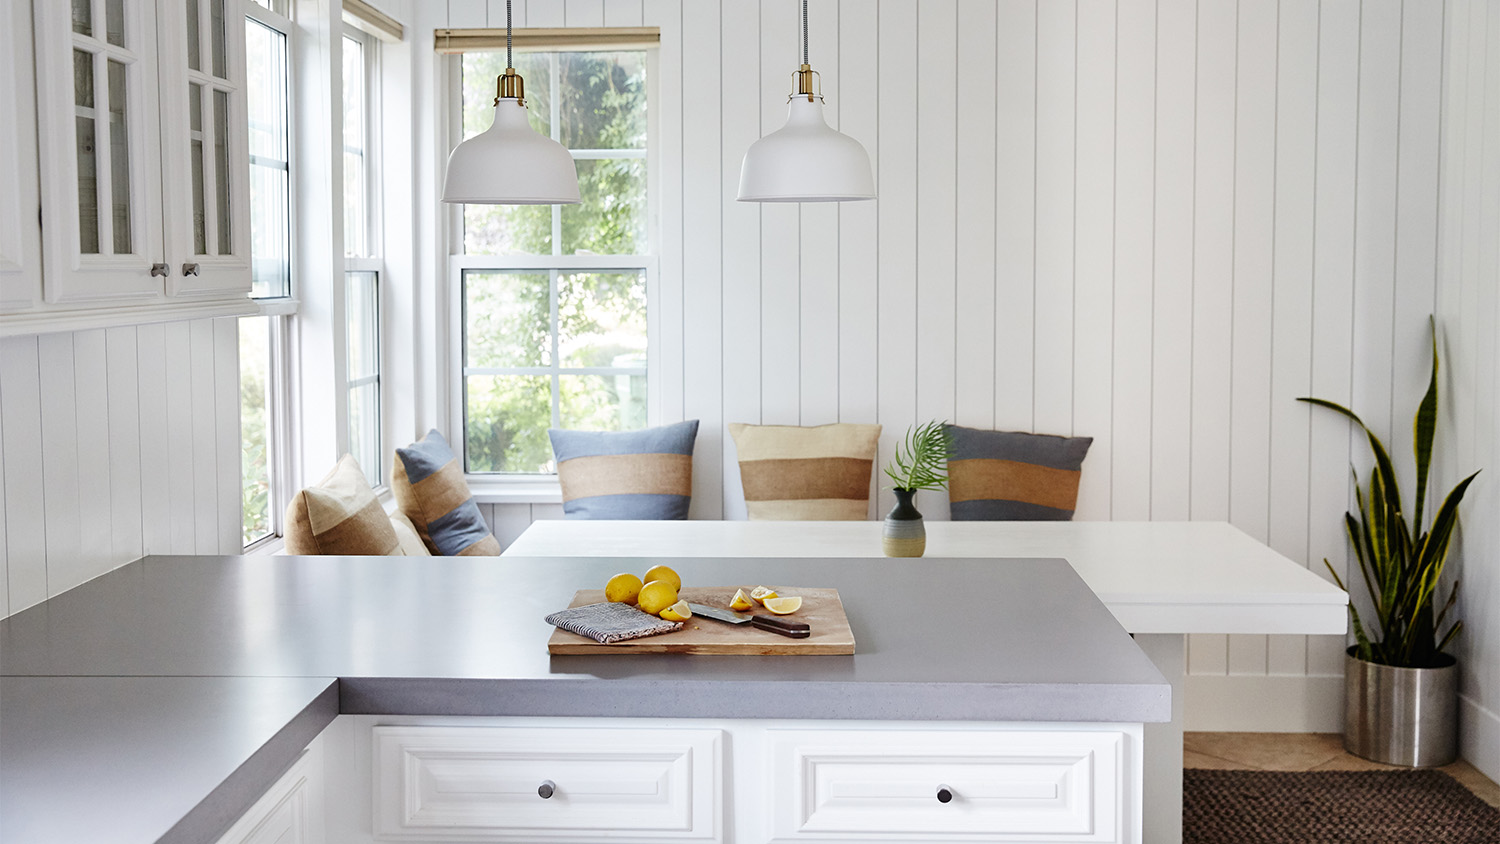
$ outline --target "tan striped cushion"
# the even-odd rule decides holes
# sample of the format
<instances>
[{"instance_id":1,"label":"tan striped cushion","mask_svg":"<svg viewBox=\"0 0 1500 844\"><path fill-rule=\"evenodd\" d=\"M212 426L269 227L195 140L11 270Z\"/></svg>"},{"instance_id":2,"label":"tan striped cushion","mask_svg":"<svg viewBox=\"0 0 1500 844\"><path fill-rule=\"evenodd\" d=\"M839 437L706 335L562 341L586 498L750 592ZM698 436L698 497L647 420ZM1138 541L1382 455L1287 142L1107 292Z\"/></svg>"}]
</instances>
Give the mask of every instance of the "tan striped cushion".
<instances>
[{"instance_id":1,"label":"tan striped cushion","mask_svg":"<svg viewBox=\"0 0 1500 844\"><path fill-rule=\"evenodd\" d=\"M728 428L736 445L749 518L753 520L862 520L867 518L871 478L881 426L843 423L813 427L762 426L733 423Z\"/></svg>"},{"instance_id":2,"label":"tan striped cushion","mask_svg":"<svg viewBox=\"0 0 1500 844\"><path fill-rule=\"evenodd\" d=\"M286 513L285 546L287 553L310 555L393 555L401 553L399 540L389 518L377 500L358 464L352 456L346 454L330 473L316 485L300 491L289 504Z\"/></svg>"}]
</instances>

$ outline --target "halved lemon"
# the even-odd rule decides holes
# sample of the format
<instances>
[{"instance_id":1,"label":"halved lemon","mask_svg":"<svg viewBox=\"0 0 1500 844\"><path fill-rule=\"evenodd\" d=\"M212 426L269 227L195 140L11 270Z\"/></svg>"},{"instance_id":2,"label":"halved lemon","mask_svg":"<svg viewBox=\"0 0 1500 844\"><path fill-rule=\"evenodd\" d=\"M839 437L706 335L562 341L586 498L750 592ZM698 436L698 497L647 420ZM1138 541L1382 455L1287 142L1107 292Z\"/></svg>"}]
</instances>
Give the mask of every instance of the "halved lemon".
<instances>
[{"instance_id":1,"label":"halved lemon","mask_svg":"<svg viewBox=\"0 0 1500 844\"><path fill-rule=\"evenodd\" d=\"M774 614L783 615L794 613L801 607L803 600L800 596L777 597L766 597L762 602L765 608Z\"/></svg>"},{"instance_id":2,"label":"halved lemon","mask_svg":"<svg viewBox=\"0 0 1500 844\"><path fill-rule=\"evenodd\" d=\"M732 610L741 611L752 609L754 607L754 603L749 596L745 593L743 589L738 589L729 605Z\"/></svg>"},{"instance_id":3,"label":"halved lemon","mask_svg":"<svg viewBox=\"0 0 1500 844\"><path fill-rule=\"evenodd\" d=\"M692 612L687 602L680 600L671 606L661 611L660 616L662 619L670 621L684 621L692 617Z\"/></svg>"},{"instance_id":4,"label":"halved lemon","mask_svg":"<svg viewBox=\"0 0 1500 844\"><path fill-rule=\"evenodd\" d=\"M778 597L778 593L768 587L762 586L755 586L749 594L749 597L763 604L766 599L774 598Z\"/></svg>"},{"instance_id":5,"label":"halved lemon","mask_svg":"<svg viewBox=\"0 0 1500 844\"><path fill-rule=\"evenodd\" d=\"M674 590L680 590L682 586L682 580L679 574L669 566L663 565L657 565L648 570L643 577L644 582L660 581L670 583Z\"/></svg>"}]
</instances>

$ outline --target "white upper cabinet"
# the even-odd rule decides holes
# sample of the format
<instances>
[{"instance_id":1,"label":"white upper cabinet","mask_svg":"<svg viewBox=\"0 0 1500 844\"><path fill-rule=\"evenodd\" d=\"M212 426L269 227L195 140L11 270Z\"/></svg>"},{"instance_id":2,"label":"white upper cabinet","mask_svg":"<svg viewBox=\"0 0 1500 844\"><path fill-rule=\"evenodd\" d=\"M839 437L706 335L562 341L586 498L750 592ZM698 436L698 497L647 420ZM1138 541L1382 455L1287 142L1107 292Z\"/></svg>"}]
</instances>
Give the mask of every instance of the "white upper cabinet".
<instances>
[{"instance_id":1,"label":"white upper cabinet","mask_svg":"<svg viewBox=\"0 0 1500 844\"><path fill-rule=\"evenodd\" d=\"M235 0L49 0L33 3L39 153L33 166L39 169L42 209L42 311L18 317L44 326L49 316L62 327L86 309L94 323L203 315L205 306L244 310L250 286L247 131L243 17Z\"/></svg>"},{"instance_id":2,"label":"white upper cabinet","mask_svg":"<svg viewBox=\"0 0 1500 844\"><path fill-rule=\"evenodd\" d=\"M13 310L32 307L40 301L42 284L36 118L31 32L32 28L30 3L5 3L0 15L0 197L4 198L0 203L0 310Z\"/></svg>"}]
</instances>

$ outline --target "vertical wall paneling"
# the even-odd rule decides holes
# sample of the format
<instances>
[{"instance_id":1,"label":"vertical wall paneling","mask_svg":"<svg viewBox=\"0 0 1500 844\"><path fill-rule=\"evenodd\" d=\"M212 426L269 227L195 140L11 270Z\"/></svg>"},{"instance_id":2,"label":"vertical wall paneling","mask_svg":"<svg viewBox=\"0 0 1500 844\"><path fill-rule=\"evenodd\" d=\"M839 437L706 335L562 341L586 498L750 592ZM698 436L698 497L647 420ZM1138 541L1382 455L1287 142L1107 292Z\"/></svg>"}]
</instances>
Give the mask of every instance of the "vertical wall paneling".
<instances>
[{"instance_id":1,"label":"vertical wall paneling","mask_svg":"<svg viewBox=\"0 0 1500 844\"><path fill-rule=\"evenodd\" d=\"M1114 295L1114 232L1117 10L1115 5L1086 3L1078 5L1077 44L1074 254L1072 413L1071 433L1094 438L1082 475L1076 516L1085 519L1107 519L1111 517Z\"/></svg>"},{"instance_id":2,"label":"vertical wall paneling","mask_svg":"<svg viewBox=\"0 0 1500 844\"><path fill-rule=\"evenodd\" d=\"M164 337L166 381L166 415L168 438L167 459L166 463L169 479L170 522L171 528L168 554L190 554L196 551L197 512L195 483L196 479L194 448L196 444L191 359L192 349L190 323L169 323L164 326Z\"/></svg>"},{"instance_id":3,"label":"vertical wall paneling","mask_svg":"<svg viewBox=\"0 0 1500 844\"><path fill-rule=\"evenodd\" d=\"M8 513L0 507L0 617L8 615L10 606L9 589ZM0 505L4 504L5 464L4 433L4 414L0 411ZM3 374L0 374L0 408L3 408L4 400Z\"/></svg>"},{"instance_id":4,"label":"vertical wall paneling","mask_svg":"<svg viewBox=\"0 0 1500 844\"><path fill-rule=\"evenodd\" d=\"M603 0L565 0L563 25L569 27L600 27L605 25L605 13Z\"/></svg>"},{"instance_id":5,"label":"vertical wall paneling","mask_svg":"<svg viewBox=\"0 0 1500 844\"><path fill-rule=\"evenodd\" d=\"M1035 323L1046 328L1037 330L1034 339L1034 413L1037 432L1069 436L1072 432L1072 409L1075 228L1077 17L1076 2L1041 2L1037 7L1036 144Z\"/></svg>"},{"instance_id":6,"label":"vertical wall paneling","mask_svg":"<svg viewBox=\"0 0 1500 844\"><path fill-rule=\"evenodd\" d=\"M216 409L214 394L214 331L212 321L203 320L190 323L189 338L191 381L192 459L194 482L194 553L217 553L219 549L217 462Z\"/></svg>"},{"instance_id":7,"label":"vertical wall paneling","mask_svg":"<svg viewBox=\"0 0 1500 844\"><path fill-rule=\"evenodd\" d=\"M683 207L704 210L683 215L683 344L691 353L684 356L683 396L684 416L701 420L693 460L695 494L692 498L693 518L722 518L722 436L723 428L721 336L722 307L721 182L719 176L722 160L720 121L714 107L720 95L719 41L720 37L719 5L703 3L682 6L683 63L695 71L684 74L682 96L697 115L708 118L684 121L682 139Z\"/></svg>"},{"instance_id":8,"label":"vertical wall paneling","mask_svg":"<svg viewBox=\"0 0 1500 844\"><path fill-rule=\"evenodd\" d=\"M109 471L111 512L111 561L116 564L127 562L140 554L143 544L141 434L138 384L137 331L133 325L108 329L106 333Z\"/></svg>"},{"instance_id":9,"label":"vertical wall paneling","mask_svg":"<svg viewBox=\"0 0 1500 844\"><path fill-rule=\"evenodd\" d=\"M50 595L88 580L85 568L81 564L81 536L80 483L77 444L78 437L73 338L70 334L51 334L38 337L38 359L42 388L40 392L42 473L42 495L46 517L46 538L48 553L47 586Z\"/></svg>"},{"instance_id":10,"label":"vertical wall paneling","mask_svg":"<svg viewBox=\"0 0 1500 844\"><path fill-rule=\"evenodd\" d=\"M45 475L41 450L37 445L42 442L41 390L37 337L0 338L0 415L5 436L0 445L4 452L3 494L6 519L6 546L9 611L13 612L45 599L48 594L46 513L41 485Z\"/></svg>"},{"instance_id":11,"label":"vertical wall paneling","mask_svg":"<svg viewBox=\"0 0 1500 844\"><path fill-rule=\"evenodd\" d=\"M642 0L604 0L604 25L611 27L629 27L642 25Z\"/></svg>"},{"instance_id":12,"label":"vertical wall paneling","mask_svg":"<svg viewBox=\"0 0 1500 844\"><path fill-rule=\"evenodd\" d=\"M1117 102L1129 105L1115 108L1113 319L1110 500L1110 516L1121 521L1150 519L1153 301L1152 286L1155 190L1156 54L1156 3L1152 0L1124 0L1117 8L1116 75Z\"/></svg>"},{"instance_id":13,"label":"vertical wall paneling","mask_svg":"<svg viewBox=\"0 0 1500 844\"><path fill-rule=\"evenodd\" d=\"M1037 61L1038 37L1036 0L1002 0L997 5L996 38L996 222L994 344L995 397L994 424L997 429L1027 431L1035 426L1034 402L1036 239Z\"/></svg>"},{"instance_id":14,"label":"vertical wall paneling","mask_svg":"<svg viewBox=\"0 0 1500 844\"><path fill-rule=\"evenodd\" d=\"M880 61L877 73L879 91L877 181L879 196L877 244L878 272L878 421L882 426L880 455L887 458L916 417L916 363L917 253L913 235L917 227L917 147L916 103L920 88L908 62ZM911 56L919 19L914 4L892 0L880 0L877 53L882 56ZM883 488L877 499L876 513L884 513L894 506L894 497Z\"/></svg>"},{"instance_id":15,"label":"vertical wall paneling","mask_svg":"<svg viewBox=\"0 0 1500 844\"><path fill-rule=\"evenodd\" d=\"M1293 560L1307 561L1308 526L1309 407L1294 400L1310 393L1308 361L1312 350L1312 314L1317 88L1309 80L1317 80L1319 25L1318 7L1312 4L1284 4L1278 19L1273 260L1271 269L1272 325L1270 389L1268 400L1271 445L1268 514L1268 544ZM1301 675L1306 669L1306 638L1299 636L1270 636L1267 647L1267 673Z\"/></svg>"},{"instance_id":16,"label":"vertical wall paneling","mask_svg":"<svg viewBox=\"0 0 1500 844\"><path fill-rule=\"evenodd\" d=\"M800 352L801 329L800 254L804 246L800 238L800 205L791 203L759 203L761 226L760 259L761 273L760 286L761 420L762 424L801 425ZM800 65L800 5L793 0L770 0L760 5L760 126L762 135L774 132L785 124L787 117L786 91L790 91L790 73ZM829 244L808 244L813 248L828 248Z\"/></svg>"},{"instance_id":17,"label":"vertical wall paneling","mask_svg":"<svg viewBox=\"0 0 1500 844\"><path fill-rule=\"evenodd\" d=\"M956 178L955 263L955 358L953 421L961 426L993 428L996 390L996 289L998 278L996 263L996 195L997 76L996 4L987 0L958 0L956 62L962 69L956 77L955 163L963 178Z\"/></svg>"},{"instance_id":18,"label":"vertical wall paneling","mask_svg":"<svg viewBox=\"0 0 1500 844\"><path fill-rule=\"evenodd\" d=\"M819 202L800 204L798 241L801 245L798 266L799 289L798 340L799 380L799 424L812 426L839 422L839 280L839 223L840 203ZM825 97L825 118L832 129L839 130L841 99L838 34L840 19L838 0L811 0L809 7L809 57Z\"/></svg>"},{"instance_id":19,"label":"vertical wall paneling","mask_svg":"<svg viewBox=\"0 0 1500 844\"><path fill-rule=\"evenodd\" d=\"M526 6L527 17L526 24L529 27L556 28L567 26L567 4L561 0L542 0L538 2L527 1ZM495 18L497 25L502 25L503 16Z\"/></svg>"},{"instance_id":20,"label":"vertical wall paneling","mask_svg":"<svg viewBox=\"0 0 1500 844\"><path fill-rule=\"evenodd\" d=\"M838 417L841 422L870 423L878 420L878 251L870 247L877 235L879 200L872 202L841 203L838 208ZM862 0L839 0L838 71L840 82L836 107L840 131L863 144L874 168L879 158L878 131L879 92L874 82L878 77L878 11ZM872 483L878 490L884 477L877 469ZM728 331L726 325L725 349L734 349ZM872 496L871 516L878 515Z\"/></svg>"},{"instance_id":21,"label":"vertical wall paneling","mask_svg":"<svg viewBox=\"0 0 1500 844\"><path fill-rule=\"evenodd\" d=\"M661 256L657 271L658 334L652 338L656 353L651 381L652 403L659 408L659 422L683 419L682 385L684 360L683 331L683 174L681 169L684 104L682 94L683 86L681 4L672 0L645 0L643 8L644 25L659 27L662 39L657 58L658 82L656 93L661 104L650 128L655 133L656 159L661 172L650 185L664 200L652 204ZM528 4L528 26L543 26L536 17L547 4Z\"/></svg>"},{"instance_id":22,"label":"vertical wall paneling","mask_svg":"<svg viewBox=\"0 0 1500 844\"><path fill-rule=\"evenodd\" d=\"M108 404L107 345L105 331L101 329L73 333L75 399L77 416L76 441L80 511L79 556L81 560L108 560L113 553L110 484L110 448Z\"/></svg>"},{"instance_id":23,"label":"vertical wall paneling","mask_svg":"<svg viewBox=\"0 0 1500 844\"><path fill-rule=\"evenodd\" d=\"M239 391L238 322L235 318L213 320L213 393L215 428L214 456L216 461L217 506L216 511L218 528L215 535L216 553L237 553L243 547L241 468L240 396Z\"/></svg>"},{"instance_id":24,"label":"vertical wall paneling","mask_svg":"<svg viewBox=\"0 0 1500 844\"><path fill-rule=\"evenodd\" d=\"M146 554L172 554L172 469L167 397L167 376L165 326L154 324L137 326L138 395L140 438L142 532L142 551Z\"/></svg>"},{"instance_id":25,"label":"vertical wall paneling","mask_svg":"<svg viewBox=\"0 0 1500 844\"><path fill-rule=\"evenodd\" d=\"M1155 189L1152 385L1151 518L1163 520L1181 520L1189 518L1190 436L1192 359L1193 190L1197 4L1188 0L1160 0L1157 6L1157 53Z\"/></svg>"}]
</instances>

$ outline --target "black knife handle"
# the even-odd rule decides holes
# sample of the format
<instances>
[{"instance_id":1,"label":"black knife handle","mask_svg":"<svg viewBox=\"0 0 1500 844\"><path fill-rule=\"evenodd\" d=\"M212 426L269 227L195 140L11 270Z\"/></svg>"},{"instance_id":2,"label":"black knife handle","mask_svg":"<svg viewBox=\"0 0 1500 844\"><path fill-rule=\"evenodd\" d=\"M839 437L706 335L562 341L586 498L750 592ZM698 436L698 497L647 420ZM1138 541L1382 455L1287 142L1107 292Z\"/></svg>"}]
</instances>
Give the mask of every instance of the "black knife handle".
<instances>
[{"instance_id":1,"label":"black knife handle","mask_svg":"<svg viewBox=\"0 0 1500 844\"><path fill-rule=\"evenodd\" d=\"M806 623L790 621L770 616L760 615L753 615L750 622L751 626L759 628L785 636L793 638L808 638L810 634L810 626Z\"/></svg>"}]
</instances>

